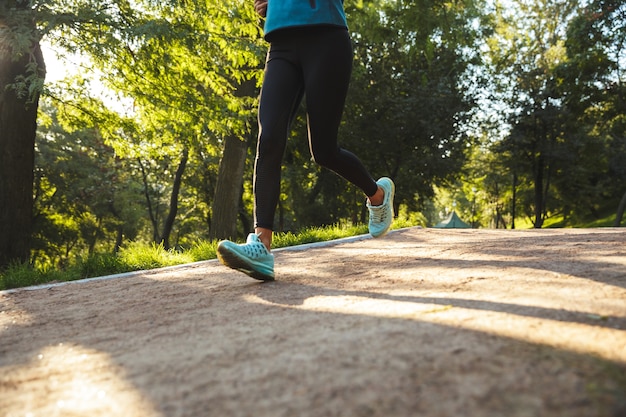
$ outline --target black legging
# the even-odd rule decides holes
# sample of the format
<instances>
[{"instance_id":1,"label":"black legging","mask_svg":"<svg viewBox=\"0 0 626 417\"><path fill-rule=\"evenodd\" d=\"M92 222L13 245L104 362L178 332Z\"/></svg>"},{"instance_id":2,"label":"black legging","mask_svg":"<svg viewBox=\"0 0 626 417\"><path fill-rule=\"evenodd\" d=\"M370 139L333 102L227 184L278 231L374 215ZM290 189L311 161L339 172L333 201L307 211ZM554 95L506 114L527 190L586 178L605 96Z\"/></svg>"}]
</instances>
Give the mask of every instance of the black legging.
<instances>
[{"instance_id":1,"label":"black legging","mask_svg":"<svg viewBox=\"0 0 626 417\"><path fill-rule=\"evenodd\" d=\"M273 221L280 191L281 164L291 123L304 95L306 99L309 145L314 161L335 172L362 189L367 196L373 196L377 190L377 184L357 157L337 144L337 137L352 68L352 47L348 32L345 28L325 27L312 27L284 30L272 35L266 63L264 80L261 92L258 117L260 130L257 147L254 181L255 227L273 229Z\"/></svg>"}]
</instances>

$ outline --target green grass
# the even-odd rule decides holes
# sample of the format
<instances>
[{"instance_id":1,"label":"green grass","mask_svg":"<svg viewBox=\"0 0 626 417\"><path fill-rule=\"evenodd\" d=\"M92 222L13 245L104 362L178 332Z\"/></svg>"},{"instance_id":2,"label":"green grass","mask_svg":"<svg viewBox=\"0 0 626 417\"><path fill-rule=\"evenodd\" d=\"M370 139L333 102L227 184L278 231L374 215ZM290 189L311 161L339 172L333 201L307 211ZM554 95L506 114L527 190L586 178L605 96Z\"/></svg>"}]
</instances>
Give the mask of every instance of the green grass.
<instances>
[{"instance_id":1,"label":"green grass","mask_svg":"<svg viewBox=\"0 0 626 417\"><path fill-rule=\"evenodd\" d=\"M25 287L49 283L62 282L134 271L151 269L188 263L216 258L217 241L201 241L189 249L183 250L165 250L163 246L134 242L128 243L117 254L105 253L98 253L79 259L64 270L52 269L38 269L26 264L13 264L0 274L0 290ZM308 228L296 234L290 232L275 234L273 241L273 248L287 247L310 243L328 241L367 233L367 224L356 226L334 226L319 228ZM394 223L393 229L414 226L410 221L398 219Z\"/></svg>"},{"instance_id":2,"label":"green grass","mask_svg":"<svg viewBox=\"0 0 626 417\"><path fill-rule=\"evenodd\" d=\"M328 241L346 237L364 234L368 232L367 226L365 224L360 226L350 226L346 227L336 226L332 226L324 228L308 228L296 234L290 232L284 233L278 233L274 235L272 247L277 248L286 247L318 242Z\"/></svg>"},{"instance_id":3,"label":"green grass","mask_svg":"<svg viewBox=\"0 0 626 417\"><path fill-rule=\"evenodd\" d=\"M616 219L616 214L614 211L613 213L604 218L592 220L585 223L580 226L584 228L607 227L613 227ZM624 220L622 220L621 224L624 225Z\"/></svg>"},{"instance_id":4,"label":"green grass","mask_svg":"<svg viewBox=\"0 0 626 417\"><path fill-rule=\"evenodd\" d=\"M567 220L561 215L552 216L544 220L542 228L588 228L609 227L613 227L616 218L616 214L614 210L601 213L602 217L597 219L590 218L573 221L572 219ZM516 229L529 229L534 227L530 218L522 218L520 219L516 219ZM623 220L621 224L625 224Z\"/></svg>"}]
</instances>

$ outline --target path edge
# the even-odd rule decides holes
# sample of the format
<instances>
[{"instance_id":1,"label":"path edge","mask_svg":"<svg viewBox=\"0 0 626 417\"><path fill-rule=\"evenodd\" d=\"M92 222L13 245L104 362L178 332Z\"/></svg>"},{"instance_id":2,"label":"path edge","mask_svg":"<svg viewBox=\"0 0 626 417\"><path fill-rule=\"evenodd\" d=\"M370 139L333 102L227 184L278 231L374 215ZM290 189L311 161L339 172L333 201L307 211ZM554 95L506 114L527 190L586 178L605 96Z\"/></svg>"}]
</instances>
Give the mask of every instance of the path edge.
<instances>
[{"instance_id":1,"label":"path edge","mask_svg":"<svg viewBox=\"0 0 626 417\"><path fill-rule=\"evenodd\" d=\"M9 294L25 291L31 291L46 290L67 285L91 283L96 282L135 277L138 276L155 274L199 267L213 263L220 262L216 259L210 259L201 261L152 269L127 272L97 277L92 277L80 279L16 288L0 291L0 295ZM302 251L314 248L335 246L336 245L372 239L372 236L368 234L364 234L326 241L310 243L274 249L274 253L285 251ZM413 227L396 229L388 232L387 235L394 234L403 231L416 228L421 228L421 226L415 226Z\"/></svg>"}]
</instances>

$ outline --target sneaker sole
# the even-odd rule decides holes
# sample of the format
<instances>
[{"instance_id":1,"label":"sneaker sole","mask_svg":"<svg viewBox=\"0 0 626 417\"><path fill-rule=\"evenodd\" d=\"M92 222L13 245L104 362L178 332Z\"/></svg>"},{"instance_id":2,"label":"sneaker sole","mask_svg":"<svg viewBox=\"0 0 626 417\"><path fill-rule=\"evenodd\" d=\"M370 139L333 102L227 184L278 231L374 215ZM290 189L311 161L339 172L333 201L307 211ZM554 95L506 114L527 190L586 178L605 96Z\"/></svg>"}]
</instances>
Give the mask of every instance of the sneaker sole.
<instances>
[{"instance_id":1,"label":"sneaker sole","mask_svg":"<svg viewBox=\"0 0 626 417\"><path fill-rule=\"evenodd\" d=\"M263 281L274 281L274 276L273 272L266 272L259 270L264 266L252 264L247 260L240 258L237 254L227 250L222 250L222 248L218 246L217 255L219 260L226 266L241 272L255 279Z\"/></svg>"}]
</instances>

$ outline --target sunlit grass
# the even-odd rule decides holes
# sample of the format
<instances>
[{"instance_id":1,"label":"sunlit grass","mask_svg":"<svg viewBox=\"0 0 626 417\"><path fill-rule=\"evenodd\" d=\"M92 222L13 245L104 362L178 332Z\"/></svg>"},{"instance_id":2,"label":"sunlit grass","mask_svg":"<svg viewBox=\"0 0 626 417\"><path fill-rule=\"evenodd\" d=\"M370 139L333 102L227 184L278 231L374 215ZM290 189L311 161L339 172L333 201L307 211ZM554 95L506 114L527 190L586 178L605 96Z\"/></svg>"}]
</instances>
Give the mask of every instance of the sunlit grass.
<instances>
[{"instance_id":1,"label":"sunlit grass","mask_svg":"<svg viewBox=\"0 0 626 417\"><path fill-rule=\"evenodd\" d=\"M216 241L200 241L187 251L188 254L194 262L216 258L217 244L219 243Z\"/></svg>"},{"instance_id":2,"label":"sunlit grass","mask_svg":"<svg viewBox=\"0 0 626 417\"><path fill-rule=\"evenodd\" d=\"M363 234L367 233L367 225L362 225L360 226L331 226L323 228L308 228L296 234L288 232L289 233L276 233L273 239L273 246L276 248L286 247L304 244L327 241L341 238Z\"/></svg>"},{"instance_id":3,"label":"sunlit grass","mask_svg":"<svg viewBox=\"0 0 626 417\"><path fill-rule=\"evenodd\" d=\"M51 269L41 270L35 269L28 265L15 263L9 266L4 272L0 274L0 290L36 285L51 282L67 280L66 279L69 273Z\"/></svg>"},{"instance_id":4,"label":"sunlit grass","mask_svg":"<svg viewBox=\"0 0 626 417\"><path fill-rule=\"evenodd\" d=\"M588 228L609 227L613 227L616 217L615 211L603 213L603 217L596 219L587 219L579 220L565 219L563 215L559 214L551 216L545 219L541 228ZM534 227L531 219L529 217L516 219L516 229L530 229ZM623 220L621 224L625 224Z\"/></svg>"},{"instance_id":5,"label":"sunlit grass","mask_svg":"<svg viewBox=\"0 0 626 417\"><path fill-rule=\"evenodd\" d=\"M188 253L184 251L166 250L162 245L150 244L146 244L138 242L131 242L122 248L118 254L118 257L121 264L128 267L132 270L143 270L188 263L195 261Z\"/></svg>"}]
</instances>

